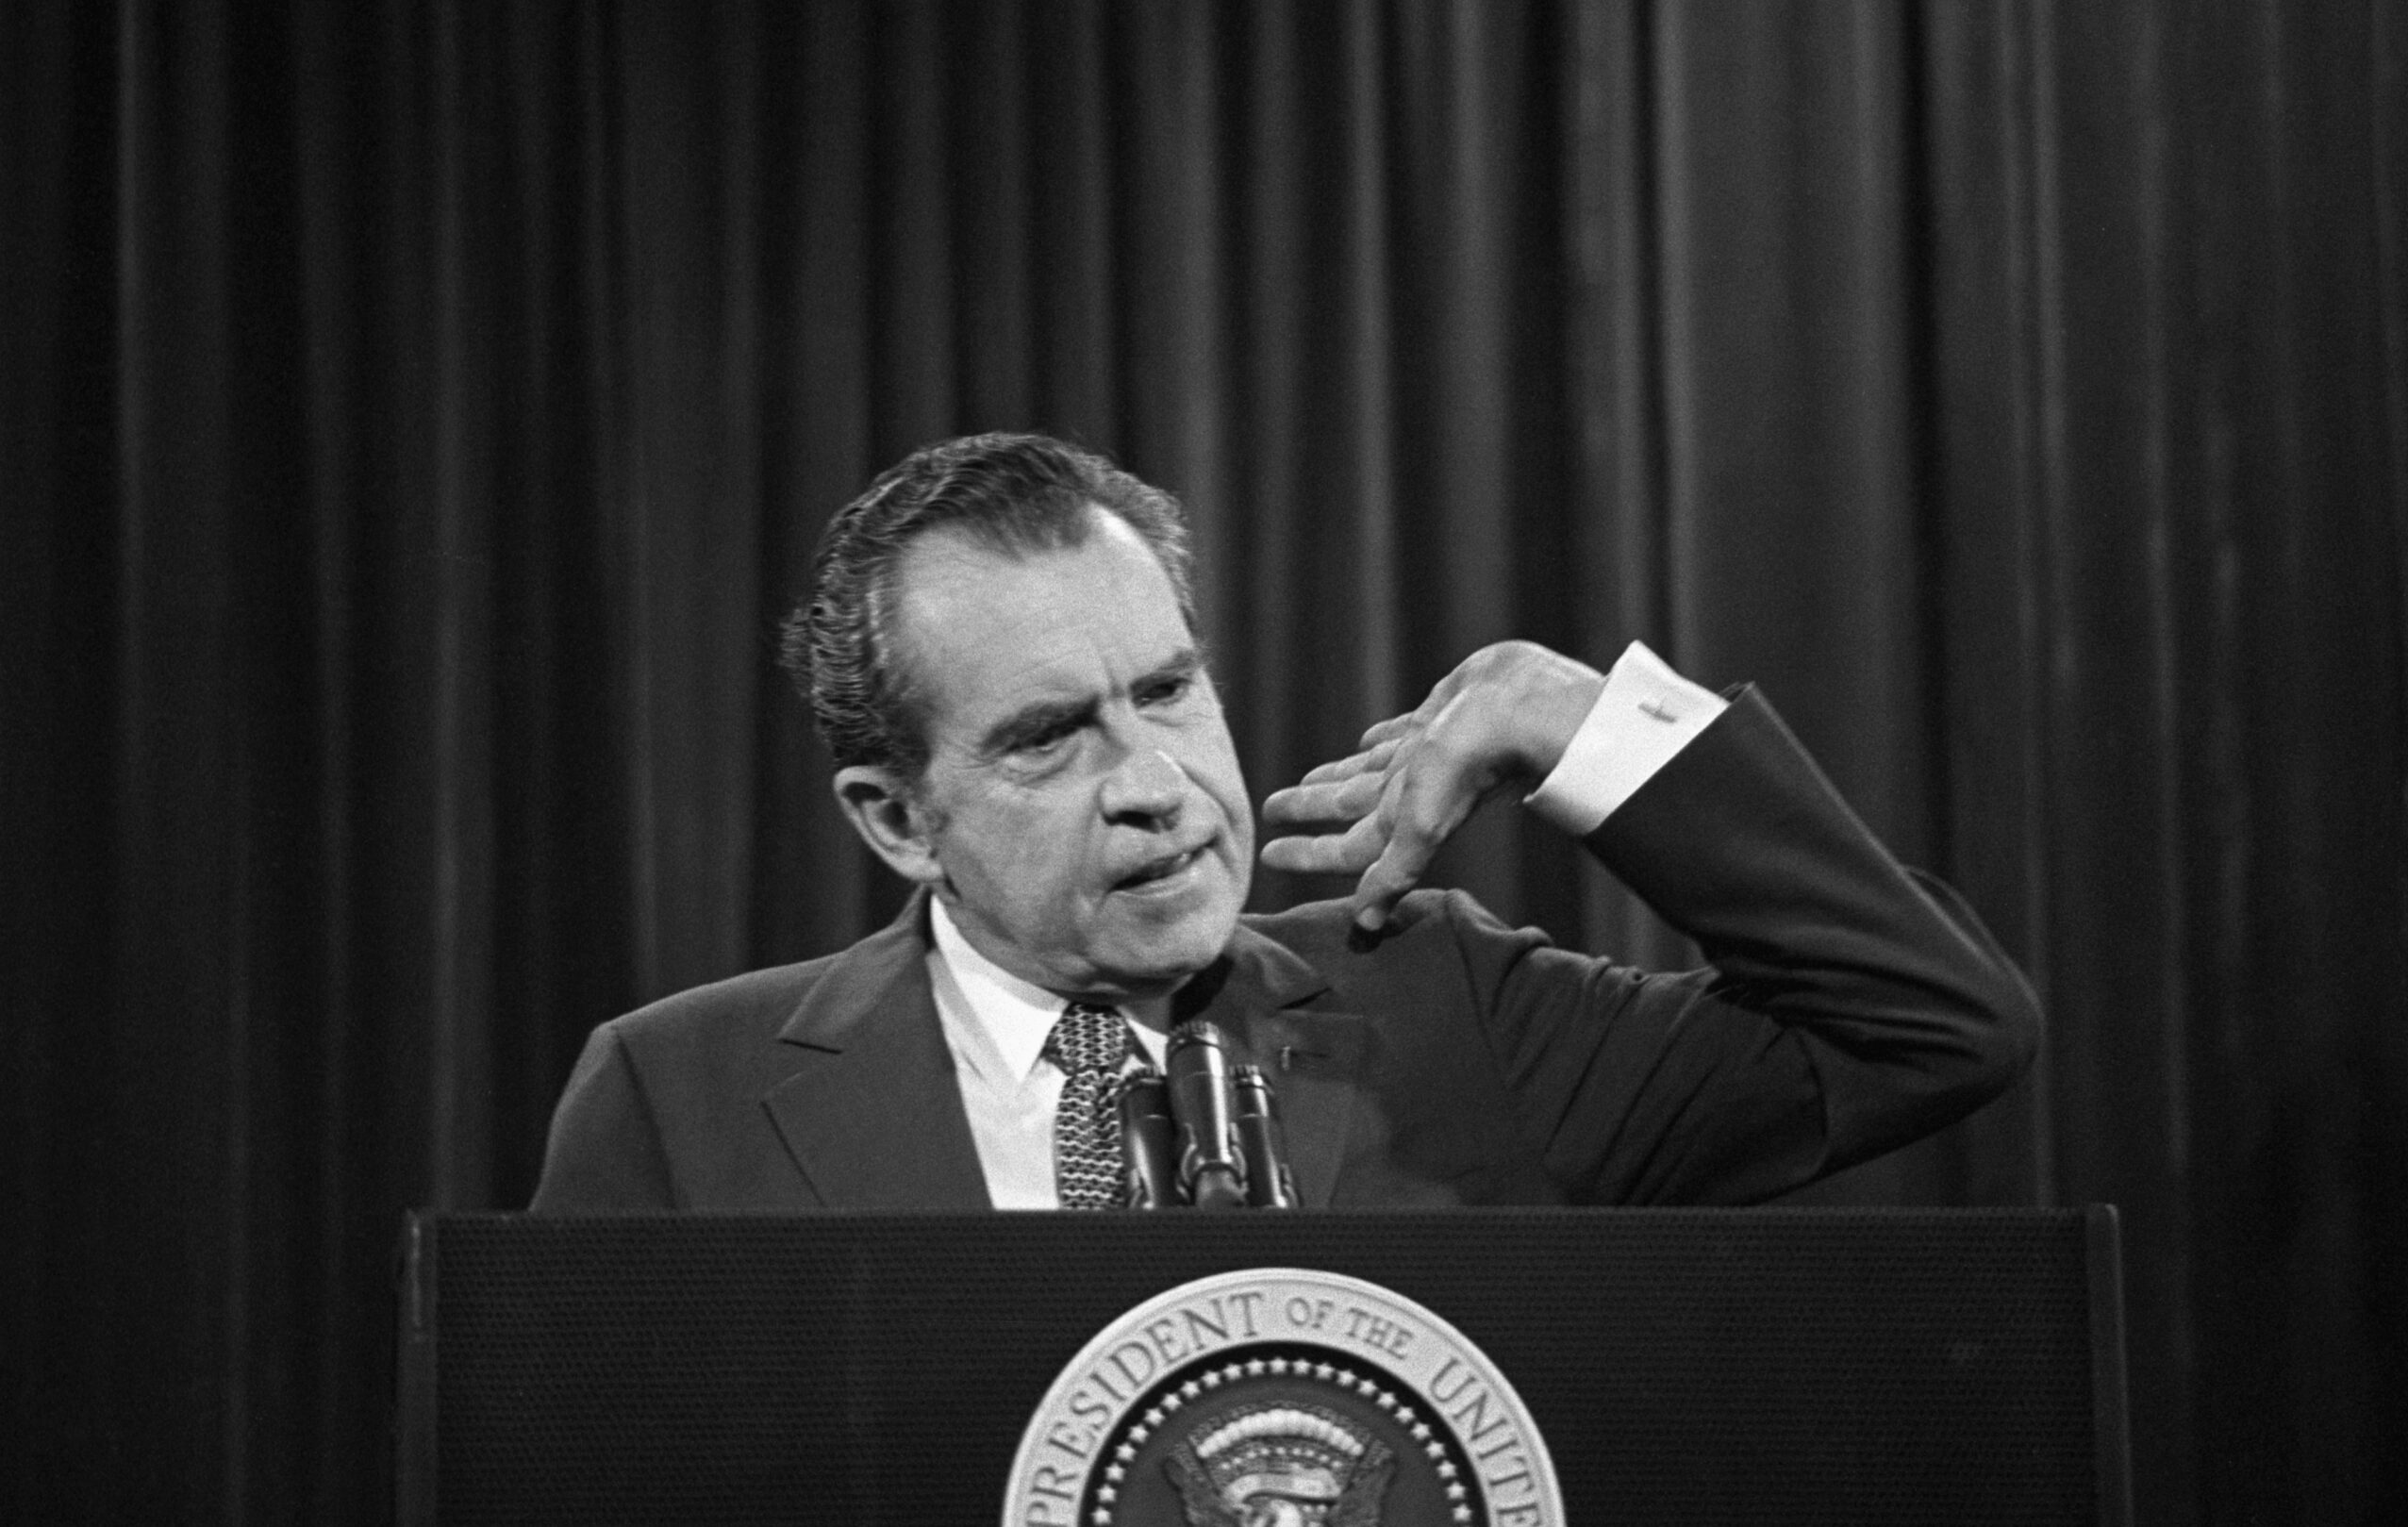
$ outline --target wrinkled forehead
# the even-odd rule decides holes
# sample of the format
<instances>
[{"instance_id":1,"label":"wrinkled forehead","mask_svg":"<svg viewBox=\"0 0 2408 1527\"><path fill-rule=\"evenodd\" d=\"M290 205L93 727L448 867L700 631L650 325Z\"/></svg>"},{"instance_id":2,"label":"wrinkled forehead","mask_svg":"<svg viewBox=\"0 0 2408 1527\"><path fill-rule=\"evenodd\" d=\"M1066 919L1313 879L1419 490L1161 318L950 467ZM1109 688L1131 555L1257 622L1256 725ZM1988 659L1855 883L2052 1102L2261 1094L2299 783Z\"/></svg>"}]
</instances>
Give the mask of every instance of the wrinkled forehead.
<instances>
[{"instance_id":1,"label":"wrinkled forehead","mask_svg":"<svg viewBox=\"0 0 2408 1527\"><path fill-rule=\"evenodd\" d=\"M898 559L895 585L896 612L922 627L964 617L994 616L1082 583L1097 599L1115 598L1129 606L1162 606L1171 620L1184 623L1174 585L1153 548L1137 529L1110 511L1089 504L1081 518L1037 540L1019 535L1006 539L963 524L940 524L914 538Z\"/></svg>"},{"instance_id":2,"label":"wrinkled forehead","mask_svg":"<svg viewBox=\"0 0 2408 1527\"><path fill-rule=\"evenodd\" d=\"M1090 509L1085 537L1063 546L1003 547L951 526L931 530L915 540L899 562L892 626L899 662L925 722L939 696L974 705L1005 703L1010 690L1049 680L1058 685L1130 676L1122 669L1161 663L1194 646L1174 588L1148 542L1126 523L1102 509Z\"/></svg>"}]
</instances>

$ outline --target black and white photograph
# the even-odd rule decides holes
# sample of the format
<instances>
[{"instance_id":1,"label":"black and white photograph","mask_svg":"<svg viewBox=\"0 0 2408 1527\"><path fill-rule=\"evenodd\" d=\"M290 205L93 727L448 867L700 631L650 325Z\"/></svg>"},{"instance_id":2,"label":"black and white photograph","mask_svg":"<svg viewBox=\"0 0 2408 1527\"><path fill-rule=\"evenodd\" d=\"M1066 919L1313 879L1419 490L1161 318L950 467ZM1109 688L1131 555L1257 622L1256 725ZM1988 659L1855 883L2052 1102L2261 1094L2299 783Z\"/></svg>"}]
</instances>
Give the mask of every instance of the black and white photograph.
<instances>
[{"instance_id":1,"label":"black and white photograph","mask_svg":"<svg viewBox=\"0 0 2408 1527\"><path fill-rule=\"evenodd\" d=\"M1604 1523L2382 1523L2408 1493L2408 10L2383 0L0 0L0 1521L37 1523L838 1522L911 1527L1604 1527Z\"/></svg>"}]
</instances>

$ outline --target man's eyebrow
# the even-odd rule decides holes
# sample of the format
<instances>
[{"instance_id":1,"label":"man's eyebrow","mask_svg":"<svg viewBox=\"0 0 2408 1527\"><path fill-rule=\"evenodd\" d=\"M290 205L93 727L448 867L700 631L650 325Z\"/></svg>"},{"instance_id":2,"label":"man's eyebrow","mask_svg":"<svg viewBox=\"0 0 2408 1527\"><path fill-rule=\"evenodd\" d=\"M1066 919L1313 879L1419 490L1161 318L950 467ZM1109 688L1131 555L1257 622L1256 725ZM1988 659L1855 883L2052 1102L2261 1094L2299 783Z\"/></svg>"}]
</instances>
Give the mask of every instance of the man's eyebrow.
<instances>
[{"instance_id":1,"label":"man's eyebrow","mask_svg":"<svg viewBox=\"0 0 2408 1527\"><path fill-rule=\"evenodd\" d=\"M978 744L979 755L991 757L1006 754L1056 730L1080 725L1091 719L1099 707L1097 699L1090 697L1036 702L1001 720L982 736ZM1131 693L1138 693L1167 680L1192 678L1205 669L1205 659L1199 647L1185 647L1132 682Z\"/></svg>"},{"instance_id":2,"label":"man's eyebrow","mask_svg":"<svg viewBox=\"0 0 2408 1527\"><path fill-rule=\"evenodd\" d=\"M1035 702L997 722L981 739L978 749L983 755L991 756L1008 753L1058 729L1079 725L1094 715L1098 704L1092 696L1076 699Z\"/></svg>"},{"instance_id":3,"label":"man's eyebrow","mask_svg":"<svg viewBox=\"0 0 2408 1527\"><path fill-rule=\"evenodd\" d=\"M1204 657L1200 648L1189 646L1181 650L1160 664L1138 677L1131 686L1133 693L1164 680L1192 677L1204 669Z\"/></svg>"}]
</instances>

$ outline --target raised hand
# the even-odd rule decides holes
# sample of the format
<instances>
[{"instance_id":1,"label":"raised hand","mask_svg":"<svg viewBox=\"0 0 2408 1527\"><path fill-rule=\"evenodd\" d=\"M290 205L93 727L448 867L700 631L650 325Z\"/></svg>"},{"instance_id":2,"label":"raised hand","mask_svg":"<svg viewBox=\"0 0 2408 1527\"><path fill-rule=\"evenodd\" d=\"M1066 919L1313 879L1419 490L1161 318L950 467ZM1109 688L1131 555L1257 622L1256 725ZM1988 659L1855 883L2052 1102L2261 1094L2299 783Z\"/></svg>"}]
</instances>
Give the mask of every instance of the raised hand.
<instances>
[{"instance_id":1,"label":"raised hand","mask_svg":"<svg viewBox=\"0 0 2408 1527\"><path fill-rule=\"evenodd\" d=\"M1266 843L1261 857L1270 868L1304 873L1360 874L1352 899L1355 922L1375 931L1422 874L1440 845L1488 798L1511 788L1531 789L1553 770L1604 687L1603 673L1535 643L1515 640L1486 647L1462 661L1412 712L1378 722L1363 734L1356 753L1314 768L1296 785L1275 792L1263 804L1264 824L1291 831Z\"/></svg>"}]
</instances>

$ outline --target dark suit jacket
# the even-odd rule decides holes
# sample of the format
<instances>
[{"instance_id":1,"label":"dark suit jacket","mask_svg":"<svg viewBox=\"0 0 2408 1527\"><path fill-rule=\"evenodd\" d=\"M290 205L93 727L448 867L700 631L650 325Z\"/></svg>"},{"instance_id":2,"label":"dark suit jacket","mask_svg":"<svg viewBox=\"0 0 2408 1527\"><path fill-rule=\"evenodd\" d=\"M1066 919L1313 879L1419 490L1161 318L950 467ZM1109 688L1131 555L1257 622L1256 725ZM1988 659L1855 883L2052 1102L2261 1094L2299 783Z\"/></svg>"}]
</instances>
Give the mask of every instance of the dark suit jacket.
<instances>
[{"instance_id":1,"label":"dark suit jacket","mask_svg":"<svg viewBox=\"0 0 2408 1527\"><path fill-rule=\"evenodd\" d=\"M1703 949L1712 968L1660 975L1562 951L1535 930L1508 930L1461 892L1415 891L1377 943L1357 948L1340 901L1243 919L1223 962L1205 974L1209 1016L1272 1078L1304 1204L1752 1203L1905 1143L1958 1118L2004 1088L2029 1061L2040 1021L2030 989L1975 917L1945 888L1902 868L1872 838L1760 697L1744 692L1587 840L1608 867ZM670 997L595 1030L557 1105L536 1210L985 1208L988 1199L927 978L925 910L918 899L894 924L836 955L738 977Z\"/></svg>"}]
</instances>

